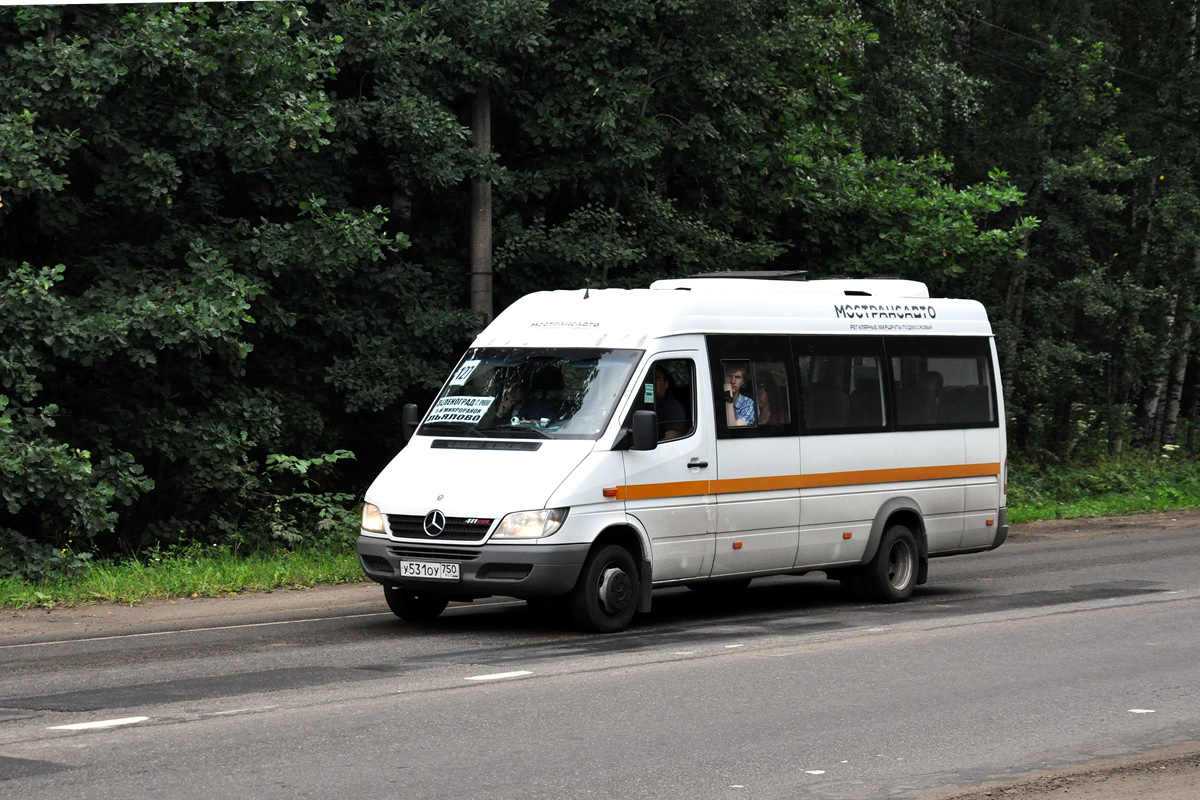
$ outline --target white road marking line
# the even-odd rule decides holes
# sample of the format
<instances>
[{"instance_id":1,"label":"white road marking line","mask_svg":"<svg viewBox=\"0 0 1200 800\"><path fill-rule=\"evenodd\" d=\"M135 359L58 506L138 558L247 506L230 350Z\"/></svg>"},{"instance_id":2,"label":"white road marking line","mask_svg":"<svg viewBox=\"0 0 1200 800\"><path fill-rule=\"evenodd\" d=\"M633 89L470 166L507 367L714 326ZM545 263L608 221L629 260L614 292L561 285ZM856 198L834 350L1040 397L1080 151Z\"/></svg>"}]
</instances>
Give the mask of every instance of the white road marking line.
<instances>
[{"instance_id":1,"label":"white road marking line","mask_svg":"<svg viewBox=\"0 0 1200 800\"><path fill-rule=\"evenodd\" d=\"M1129 713L1140 714L1151 714L1156 712L1152 709L1138 709L1129 709Z\"/></svg>"},{"instance_id":2,"label":"white road marking line","mask_svg":"<svg viewBox=\"0 0 1200 800\"><path fill-rule=\"evenodd\" d=\"M485 681L500 680L525 676L533 674L531 671L517 671L477 676L471 676L466 678L466 680L477 681Z\"/></svg>"},{"instance_id":3,"label":"white road marking line","mask_svg":"<svg viewBox=\"0 0 1200 800\"><path fill-rule=\"evenodd\" d=\"M277 708L276 704L259 707L249 707L224 711L206 712L206 716L214 716L233 715L258 711L262 711Z\"/></svg>"},{"instance_id":4,"label":"white road marking line","mask_svg":"<svg viewBox=\"0 0 1200 800\"><path fill-rule=\"evenodd\" d=\"M821 775L825 774L825 770L805 770L805 773L811 775Z\"/></svg>"},{"instance_id":5,"label":"white road marking line","mask_svg":"<svg viewBox=\"0 0 1200 800\"><path fill-rule=\"evenodd\" d=\"M735 644L733 645L727 645L726 644L725 649L734 649L746 647L742 644Z\"/></svg>"},{"instance_id":6,"label":"white road marking line","mask_svg":"<svg viewBox=\"0 0 1200 800\"><path fill-rule=\"evenodd\" d=\"M48 730L84 730L105 728L138 723L148 720L148 717L143 716L106 720L49 727Z\"/></svg>"}]
</instances>

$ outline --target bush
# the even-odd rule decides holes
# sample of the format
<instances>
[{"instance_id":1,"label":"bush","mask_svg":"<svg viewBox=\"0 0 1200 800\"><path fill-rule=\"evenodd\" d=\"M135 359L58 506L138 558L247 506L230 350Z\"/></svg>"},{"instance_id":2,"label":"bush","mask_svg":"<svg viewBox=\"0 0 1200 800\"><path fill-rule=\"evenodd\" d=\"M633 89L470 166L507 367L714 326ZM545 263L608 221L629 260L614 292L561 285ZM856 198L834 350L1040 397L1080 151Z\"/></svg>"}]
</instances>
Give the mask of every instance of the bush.
<instances>
[{"instance_id":1,"label":"bush","mask_svg":"<svg viewBox=\"0 0 1200 800\"><path fill-rule=\"evenodd\" d=\"M1020 522L1040 519L1111 515L1200 507L1200 462L1171 445L1156 451L1131 451L1121 456L1091 455L1069 462L1062 462L1043 454L1041 458L1014 456L1009 459L1009 522Z\"/></svg>"}]
</instances>

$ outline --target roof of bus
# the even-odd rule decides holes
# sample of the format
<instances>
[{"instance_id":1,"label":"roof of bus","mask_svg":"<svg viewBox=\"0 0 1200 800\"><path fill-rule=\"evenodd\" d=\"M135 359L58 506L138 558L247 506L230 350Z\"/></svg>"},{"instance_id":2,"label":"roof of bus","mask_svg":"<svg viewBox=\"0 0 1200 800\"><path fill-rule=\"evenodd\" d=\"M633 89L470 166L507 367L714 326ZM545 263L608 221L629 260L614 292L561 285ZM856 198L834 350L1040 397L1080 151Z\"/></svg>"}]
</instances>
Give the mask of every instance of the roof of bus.
<instances>
[{"instance_id":1,"label":"roof of bus","mask_svg":"<svg viewBox=\"0 0 1200 800\"><path fill-rule=\"evenodd\" d=\"M690 333L759 334L811 333L919 334L932 335L992 335L984 307L974 300L930 299L924 283L890 279L837 279L794 281L728 278L697 278L657 281L649 289L561 290L527 294L500 314L475 340L475 347L598 347L647 349L650 340Z\"/></svg>"}]
</instances>

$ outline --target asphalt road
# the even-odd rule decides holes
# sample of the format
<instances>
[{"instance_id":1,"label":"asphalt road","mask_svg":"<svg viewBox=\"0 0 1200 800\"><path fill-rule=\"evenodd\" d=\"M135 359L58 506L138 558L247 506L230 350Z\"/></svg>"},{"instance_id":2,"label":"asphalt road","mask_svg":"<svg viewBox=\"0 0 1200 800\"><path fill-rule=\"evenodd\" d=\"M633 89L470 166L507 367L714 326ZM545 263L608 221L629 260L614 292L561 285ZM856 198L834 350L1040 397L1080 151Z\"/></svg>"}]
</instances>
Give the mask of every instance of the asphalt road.
<instances>
[{"instance_id":1,"label":"asphalt road","mask_svg":"<svg viewBox=\"0 0 1200 800\"><path fill-rule=\"evenodd\" d=\"M296 798L341 796L359 798L911 798L1200 742L1200 529L1099 529L1015 537L997 552L934 561L929 584L905 605L883 607L854 602L818 576L761 580L740 597L712 600L679 589L656 593L653 613L619 636L585 636L512 600L453 607L434 625L416 626L391 617L374 587L339 589L333 606L227 600L222 615L191 614L200 604L132 623L79 614L0 626L0 796L17 798Z\"/></svg>"}]
</instances>

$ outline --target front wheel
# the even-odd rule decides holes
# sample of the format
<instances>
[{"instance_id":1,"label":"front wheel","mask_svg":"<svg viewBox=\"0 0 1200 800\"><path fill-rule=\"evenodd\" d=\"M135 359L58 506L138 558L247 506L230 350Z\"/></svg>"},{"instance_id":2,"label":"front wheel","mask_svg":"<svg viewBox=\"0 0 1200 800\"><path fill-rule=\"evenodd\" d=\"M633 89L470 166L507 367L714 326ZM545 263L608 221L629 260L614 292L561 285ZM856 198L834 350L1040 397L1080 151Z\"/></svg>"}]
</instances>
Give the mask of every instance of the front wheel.
<instances>
[{"instance_id":1,"label":"front wheel","mask_svg":"<svg viewBox=\"0 0 1200 800\"><path fill-rule=\"evenodd\" d=\"M857 578L868 599L878 602L895 603L907 599L913 592L917 580L919 558L916 540L912 532L904 525L894 525L886 530L880 543L879 548L871 562L862 568Z\"/></svg>"},{"instance_id":2,"label":"front wheel","mask_svg":"<svg viewBox=\"0 0 1200 800\"><path fill-rule=\"evenodd\" d=\"M390 609L397 617L409 621L427 621L438 617L448 605L448 597L441 595L422 592L418 593L398 587L385 585L384 592L386 601Z\"/></svg>"},{"instance_id":3,"label":"front wheel","mask_svg":"<svg viewBox=\"0 0 1200 800\"><path fill-rule=\"evenodd\" d=\"M628 626L636 612L640 596L640 579L635 560L628 550L618 545L607 545L591 553L585 563L580 577L569 598L569 607L576 625L586 631L604 633L621 631Z\"/></svg>"}]
</instances>

